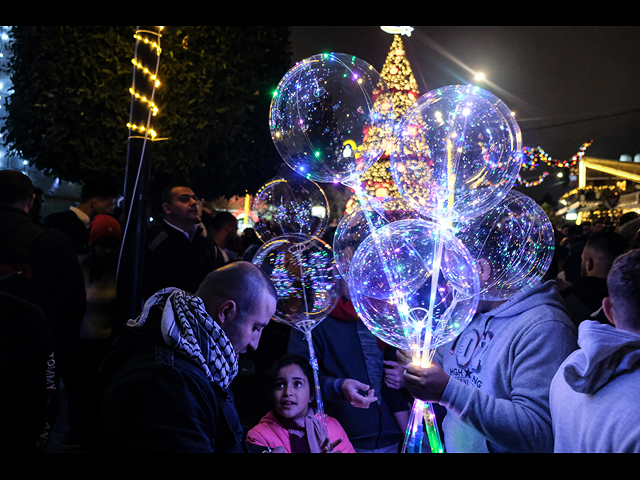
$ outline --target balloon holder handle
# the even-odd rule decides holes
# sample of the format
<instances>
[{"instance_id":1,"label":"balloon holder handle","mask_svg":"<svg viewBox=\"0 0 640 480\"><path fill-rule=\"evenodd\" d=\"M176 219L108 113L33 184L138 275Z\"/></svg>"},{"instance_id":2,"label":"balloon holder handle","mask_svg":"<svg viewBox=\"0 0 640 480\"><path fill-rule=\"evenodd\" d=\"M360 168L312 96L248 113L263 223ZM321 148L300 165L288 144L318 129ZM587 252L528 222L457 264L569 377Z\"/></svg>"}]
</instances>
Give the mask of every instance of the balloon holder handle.
<instances>
[{"instance_id":1,"label":"balloon holder handle","mask_svg":"<svg viewBox=\"0 0 640 480\"><path fill-rule=\"evenodd\" d=\"M444 452L434 410L432 404L415 399L414 403L407 427L402 453L442 453Z\"/></svg>"}]
</instances>

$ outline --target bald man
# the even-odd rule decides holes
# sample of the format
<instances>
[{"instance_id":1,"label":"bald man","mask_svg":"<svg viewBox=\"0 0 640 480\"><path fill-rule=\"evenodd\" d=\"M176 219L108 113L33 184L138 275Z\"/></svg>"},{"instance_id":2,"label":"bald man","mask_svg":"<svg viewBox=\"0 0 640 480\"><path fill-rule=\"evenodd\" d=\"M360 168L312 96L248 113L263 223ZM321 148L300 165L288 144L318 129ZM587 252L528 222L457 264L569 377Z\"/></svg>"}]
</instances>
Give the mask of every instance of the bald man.
<instances>
[{"instance_id":1,"label":"bald man","mask_svg":"<svg viewBox=\"0 0 640 480\"><path fill-rule=\"evenodd\" d=\"M237 262L221 268L207 275L195 294L172 288L159 291L148 300L141 315L137 319L129 321L114 349L103 364L103 373L108 384L101 419L103 448L108 452L129 453L190 453L247 452L248 448L243 438L243 431L229 386L238 372L238 359L241 354L257 349L263 329L267 326L276 309L276 292L268 277L256 266L247 262Z\"/></svg>"}]
</instances>

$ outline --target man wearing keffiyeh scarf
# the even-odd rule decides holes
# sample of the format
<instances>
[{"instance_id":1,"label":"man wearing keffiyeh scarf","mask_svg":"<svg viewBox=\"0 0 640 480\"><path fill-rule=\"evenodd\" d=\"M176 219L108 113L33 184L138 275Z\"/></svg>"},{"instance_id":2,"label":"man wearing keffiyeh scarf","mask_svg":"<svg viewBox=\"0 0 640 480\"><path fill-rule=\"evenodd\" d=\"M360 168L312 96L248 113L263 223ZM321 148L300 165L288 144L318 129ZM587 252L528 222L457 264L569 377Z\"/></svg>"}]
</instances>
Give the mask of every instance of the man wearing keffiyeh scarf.
<instances>
[{"instance_id":1,"label":"man wearing keffiyeh scarf","mask_svg":"<svg viewBox=\"0 0 640 480\"><path fill-rule=\"evenodd\" d=\"M151 308L158 307L162 308L161 330L164 340L168 346L181 353L198 365L208 379L224 389L228 388L238 372L238 362L236 353L229 339L222 329L205 310L203 301L198 297L178 289L164 289L152 296L145 304L143 313L136 319L128 321L127 326L140 328L144 326Z\"/></svg>"},{"instance_id":2,"label":"man wearing keffiyeh scarf","mask_svg":"<svg viewBox=\"0 0 640 480\"><path fill-rule=\"evenodd\" d=\"M159 291L147 301L139 317L130 321L103 365L103 372L108 382L101 420L104 450L116 452L212 452L229 451L246 452L242 429L229 387L238 372L238 357L248 350L257 348L262 330L275 312L276 299L273 287L262 271L250 263L237 262L209 274L195 294L172 288Z\"/></svg>"}]
</instances>

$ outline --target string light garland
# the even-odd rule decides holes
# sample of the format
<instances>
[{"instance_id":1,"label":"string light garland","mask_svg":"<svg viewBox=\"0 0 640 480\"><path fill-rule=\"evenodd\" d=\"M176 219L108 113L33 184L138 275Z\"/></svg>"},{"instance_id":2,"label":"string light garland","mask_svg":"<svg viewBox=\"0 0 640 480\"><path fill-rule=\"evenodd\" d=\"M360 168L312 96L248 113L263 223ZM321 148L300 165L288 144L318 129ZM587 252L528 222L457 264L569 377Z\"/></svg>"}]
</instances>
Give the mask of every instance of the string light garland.
<instances>
[{"instance_id":1,"label":"string light garland","mask_svg":"<svg viewBox=\"0 0 640 480\"><path fill-rule=\"evenodd\" d=\"M132 58L132 64L134 64L137 68L141 70L150 77L151 80L155 81L155 86L157 89L160 85L160 82L157 75L153 74L150 70L139 62L134 58L133 60Z\"/></svg>"},{"instance_id":2,"label":"string light garland","mask_svg":"<svg viewBox=\"0 0 640 480\"><path fill-rule=\"evenodd\" d=\"M534 148L528 147L523 147L523 151L525 158L522 165L522 170L533 170L539 167L541 163L552 168L571 168L577 165L585 154L587 148L592 145L593 141L584 142L576 154L572 156L570 160L559 160L551 158L541 147ZM544 171L537 179L531 181L527 181L518 175L517 183L525 187L532 187L539 186L549 175L549 171Z\"/></svg>"},{"instance_id":3,"label":"string light garland","mask_svg":"<svg viewBox=\"0 0 640 480\"><path fill-rule=\"evenodd\" d=\"M148 132L152 139L155 139L157 136L157 132L154 130L141 125L136 125L129 123L126 124L127 128L134 131L138 131L142 133Z\"/></svg>"},{"instance_id":4,"label":"string light garland","mask_svg":"<svg viewBox=\"0 0 640 480\"><path fill-rule=\"evenodd\" d=\"M157 55L160 56L162 50L160 46L160 42L155 42L150 40L146 37L141 36L140 33L149 33L149 34L161 36L158 32L140 30L133 35L135 39L149 45L156 50ZM159 27L160 32L165 28L161 26Z\"/></svg>"},{"instance_id":5,"label":"string light garland","mask_svg":"<svg viewBox=\"0 0 640 480\"><path fill-rule=\"evenodd\" d=\"M564 168L570 168L576 165L583 157L587 148L592 145L593 141L589 141L584 143L576 154L569 160L559 160L551 158L541 147L534 148L528 147L522 148L526 158L523 164L523 169L533 169L539 166L541 162L551 167Z\"/></svg>"},{"instance_id":6,"label":"string light garland","mask_svg":"<svg viewBox=\"0 0 640 480\"><path fill-rule=\"evenodd\" d=\"M152 101L146 98L146 96L141 95L132 88L129 89L129 90L132 96L133 96L137 99L149 105L151 112L153 116L156 116L158 112L158 108L156 104Z\"/></svg>"}]
</instances>

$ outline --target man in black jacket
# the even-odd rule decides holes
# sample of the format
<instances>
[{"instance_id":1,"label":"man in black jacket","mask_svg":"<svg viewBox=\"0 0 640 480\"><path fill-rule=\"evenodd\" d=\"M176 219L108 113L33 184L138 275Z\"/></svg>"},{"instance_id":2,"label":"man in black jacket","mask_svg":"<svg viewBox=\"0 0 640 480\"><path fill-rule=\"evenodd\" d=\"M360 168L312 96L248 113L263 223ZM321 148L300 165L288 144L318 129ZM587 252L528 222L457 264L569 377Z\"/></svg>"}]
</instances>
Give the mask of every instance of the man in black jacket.
<instances>
[{"instance_id":1,"label":"man in black jacket","mask_svg":"<svg viewBox=\"0 0 640 480\"><path fill-rule=\"evenodd\" d=\"M145 258L145 268L143 286L143 294L146 299L161 289L173 287L194 293L207 274L226 264L222 252L213 241L202 236L196 196L191 188L184 186L172 186L165 189L161 199L164 218L160 224L153 227L147 232L147 246Z\"/></svg>"},{"instance_id":2,"label":"man in black jacket","mask_svg":"<svg viewBox=\"0 0 640 480\"><path fill-rule=\"evenodd\" d=\"M182 453L249 452L229 385L238 373L238 357L247 351L257 349L263 329L267 326L276 309L276 292L268 277L256 266L247 262L236 262L210 273L194 295L179 289L166 289L152 296L145 305L143 313L136 319L130 320L100 369L106 385L101 418L102 444L104 451L116 453Z\"/></svg>"},{"instance_id":3,"label":"man in black jacket","mask_svg":"<svg viewBox=\"0 0 640 480\"><path fill-rule=\"evenodd\" d=\"M70 431L76 427L81 406L79 398L79 365L77 359L80 336L80 324L86 310L86 294L83 275L70 238L57 230L46 230L32 222L28 214L34 199L33 184L27 176L18 171L2 170L0 174L0 270L0 290L18 297L39 306L44 313L53 344L55 358L58 372L63 379L69 402L69 415ZM28 348L30 338L15 339L17 345ZM3 365L3 369L11 369L9 365ZM5 416L13 413L4 411Z\"/></svg>"}]
</instances>

